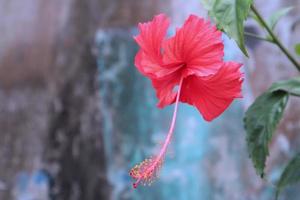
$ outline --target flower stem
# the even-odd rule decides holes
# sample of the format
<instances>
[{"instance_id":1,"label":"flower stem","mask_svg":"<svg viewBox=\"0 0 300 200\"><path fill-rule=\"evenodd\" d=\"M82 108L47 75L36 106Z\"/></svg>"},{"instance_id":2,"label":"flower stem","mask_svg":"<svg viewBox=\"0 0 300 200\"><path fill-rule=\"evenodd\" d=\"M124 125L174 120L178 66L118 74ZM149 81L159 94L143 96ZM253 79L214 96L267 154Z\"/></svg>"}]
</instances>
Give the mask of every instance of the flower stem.
<instances>
[{"instance_id":1,"label":"flower stem","mask_svg":"<svg viewBox=\"0 0 300 200\"><path fill-rule=\"evenodd\" d=\"M273 43L277 45L281 50L288 58L294 65L300 72L300 64L283 45L279 39L274 33L271 28L270 28L266 22L262 17L258 11L253 4L252 6L251 4L251 9L263 26L269 34L271 37L273 41Z\"/></svg>"},{"instance_id":2,"label":"flower stem","mask_svg":"<svg viewBox=\"0 0 300 200\"><path fill-rule=\"evenodd\" d=\"M171 124L168 132L167 137L165 141L158 157L159 157L162 158L162 157L165 153L167 149L168 145L169 144L174 131L175 124L176 120L177 113L179 100L182 86L183 80L183 78L181 78L179 86L177 93L175 106L174 110ZM159 161L159 160L157 157L157 161Z\"/></svg>"},{"instance_id":3,"label":"flower stem","mask_svg":"<svg viewBox=\"0 0 300 200\"><path fill-rule=\"evenodd\" d=\"M247 36L260 40L266 41L267 42L274 43L273 40L271 40L267 38L262 37L258 35L248 32L243 33Z\"/></svg>"},{"instance_id":4,"label":"flower stem","mask_svg":"<svg viewBox=\"0 0 300 200\"><path fill-rule=\"evenodd\" d=\"M183 78L181 78L178 89L176 97L176 100L173 115L171 123L167 136L161 149L157 157L155 157L155 159L153 163L149 166L145 172L142 173L146 174L152 174L158 167L161 164L164 157L166 153L167 149L172 137L174 130L176 119L178 107L180 96L183 80ZM142 181L144 177L142 176L140 176L133 185L134 188L137 188L138 184Z\"/></svg>"}]
</instances>

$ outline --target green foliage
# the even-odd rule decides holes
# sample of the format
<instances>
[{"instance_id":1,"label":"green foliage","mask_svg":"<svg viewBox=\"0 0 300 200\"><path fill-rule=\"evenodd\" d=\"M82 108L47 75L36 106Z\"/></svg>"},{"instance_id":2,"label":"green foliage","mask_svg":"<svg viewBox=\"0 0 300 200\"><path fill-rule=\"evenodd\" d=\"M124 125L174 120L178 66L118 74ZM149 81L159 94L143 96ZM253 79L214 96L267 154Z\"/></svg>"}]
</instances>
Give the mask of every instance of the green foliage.
<instances>
[{"instance_id":1,"label":"green foliage","mask_svg":"<svg viewBox=\"0 0 300 200\"><path fill-rule=\"evenodd\" d=\"M219 29L225 32L228 36L233 38L237 43L240 48L247 57L248 55L245 45L244 38L244 22L248 15L252 1L253 0L202 0L203 5L207 9L209 14L216 23Z\"/></svg>"},{"instance_id":2,"label":"green foliage","mask_svg":"<svg viewBox=\"0 0 300 200\"><path fill-rule=\"evenodd\" d=\"M247 135L246 135L248 151L257 173L262 177L264 176L264 172L266 160L269 153L269 144L272 139L276 128L282 117L290 95L299 96L300 98L300 76L289 80L277 82L272 85L268 90L258 97L255 101L249 108L245 114L244 123ZM291 11L292 7L283 8L275 12L265 21L254 6L251 6L253 0L201 0L208 13L217 25L218 29L223 31L230 37L234 39L244 54L248 56L244 40L244 22L249 15L255 20L256 20L261 27L268 32L269 36L265 39L277 45L295 66L300 71L300 67L298 63L284 47L274 33L276 25L280 19ZM285 187L290 184L300 181L300 153L293 159L292 159L282 174L277 186L276 199L278 196L280 191ZM300 55L300 43L295 45L295 50L296 54ZM252 11L250 13L250 6Z\"/></svg>"},{"instance_id":3,"label":"green foliage","mask_svg":"<svg viewBox=\"0 0 300 200\"><path fill-rule=\"evenodd\" d=\"M266 25L273 31L275 29L276 25L281 18L289 13L293 8L294 7L288 7L281 9L273 13L266 21ZM251 12L250 14L251 18L253 18L260 26L260 27L264 29L265 27L265 26L259 18L255 14ZM272 37L269 35L265 38L269 39L269 41L272 41Z\"/></svg>"},{"instance_id":4,"label":"green foliage","mask_svg":"<svg viewBox=\"0 0 300 200\"><path fill-rule=\"evenodd\" d=\"M213 5L214 5L216 0L201 0L202 3L205 9L207 9L209 11L213 9Z\"/></svg>"},{"instance_id":5,"label":"green foliage","mask_svg":"<svg viewBox=\"0 0 300 200\"><path fill-rule=\"evenodd\" d=\"M278 22L281 18L289 13L293 8L294 7L286 7L288 8L283 8L273 13L269 18L268 20L267 18L267 23L269 27L270 27L273 31L275 27Z\"/></svg>"},{"instance_id":6,"label":"green foliage","mask_svg":"<svg viewBox=\"0 0 300 200\"><path fill-rule=\"evenodd\" d=\"M275 12L267 19L266 20L267 25L269 26L271 30L275 30L273 29L277 26L276 25L282 17L288 14L293 8L294 7L288 7L281 9ZM256 15L252 13L250 13L251 18L253 18L260 26L261 27L264 29L264 24L262 24L262 23Z\"/></svg>"},{"instance_id":7,"label":"green foliage","mask_svg":"<svg viewBox=\"0 0 300 200\"><path fill-rule=\"evenodd\" d=\"M289 95L300 96L300 77L296 77L289 80L277 82L273 84L271 88L270 87L271 92L282 91L291 94Z\"/></svg>"},{"instance_id":8,"label":"green foliage","mask_svg":"<svg viewBox=\"0 0 300 200\"><path fill-rule=\"evenodd\" d=\"M296 55L297 53L300 57L300 43L295 45L295 49Z\"/></svg>"},{"instance_id":9,"label":"green foliage","mask_svg":"<svg viewBox=\"0 0 300 200\"><path fill-rule=\"evenodd\" d=\"M257 22L260 27L264 29L264 25L255 14L251 11L249 15L249 16Z\"/></svg>"},{"instance_id":10,"label":"green foliage","mask_svg":"<svg viewBox=\"0 0 300 200\"><path fill-rule=\"evenodd\" d=\"M257 173L263 178L266 159L269 154L268 144L272 140L273 134L279 122L282 117L284 110L286 106L289 95L300 96L300 76L292 79L284 81L280 81L275 83L264 93L257 98L254 103L250 106L245 115L244 120L245 127L247 134L247 144L249 153Z\"/></svg>"},{"instance_id":11,"label":"green foliage","mask_svg":"<svg viewBox=\"0 0 300 200\"><path fill-rule=\"evenodd\" d=\"M278 123L282 117L288 98L288 93L281 91L276 91L272 92L268 90L268 91L259 96L246 112L244 119L244 123L247 134L246 138L247 141L248 151L253 163L256 170L258 174L262 177L264 176L264 172L265 162L267 157L269 153L268 145L272 138L275 129Z\"/></svg>"},{"instance_id":12,"label":"green foliage","mask_svg":"<svg viewBox=\"0 0 300 200\"><path fill-rule=\"evenodd\" d=\"M290 161L284 170L277 185L276 198L277 200L281 190L285 187L291 184L294 184L300 181L300 153L299 153Z\"/></svg>"},{"instance_id":13,"label":"green foliage","mask_svg":"<svg viewBox=\"0 0 300 200\"><path fill-rule=\"evenodd\" d=\"M281 190L285 187L291 184L293 184L300 181L300 154L298 154L288 163L287 167L284 170L277 185L276 198L277 199ZM283 91L292 95L296 96L300 96L300 77L296 77L287 81L283 81L273 84L273 85L270 90L273 91Z\"/></svg>"}]
</instances>

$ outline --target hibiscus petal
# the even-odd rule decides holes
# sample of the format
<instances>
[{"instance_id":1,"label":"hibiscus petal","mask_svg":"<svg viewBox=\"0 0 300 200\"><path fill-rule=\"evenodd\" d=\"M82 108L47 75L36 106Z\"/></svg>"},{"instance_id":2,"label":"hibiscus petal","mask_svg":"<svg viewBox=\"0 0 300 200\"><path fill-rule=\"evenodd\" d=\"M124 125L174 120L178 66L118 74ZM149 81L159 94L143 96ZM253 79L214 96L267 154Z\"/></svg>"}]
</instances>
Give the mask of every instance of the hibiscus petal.
<instances>
[{"instance_id":1,"label":"hibiscus petal","mask_svg":"<svg viewBox=\"0 0 300 200\"><path fill-rule=\"evenodd\" d=\"M171 73L173 74L169 74L169 75L159 79L152 79L152 84L156 91L156 95L159 101L157 105L160 108L162 108L175 102L177 91L174 90L174 89L179 83L181 78L181 74L179 73Z\"/></svg>"},{"instance_id":2,"label":"hibiscus petal","mask_svg":"<svg viewBox=\"0 0 300 200\"><path fill-rule=\"evenodd\" d=\"M228 62L223 64L219 71L215 74L207 77L201 77L193 75L187 77L184 80L182 88L182 93L180 99L183 102L196 106L202 115L205 120L210 121L219 116L231 103L234 99L242 97L241 92L242 78L242 74L240 71L241 64L233 62Z\"/></svg>"},{"instance_id":3,"label":"hibiscus petal","mask_svg":"<svg viewBox=\"0 0 300 200\"><path fill-rule=\"evenodd\" d=\"M152 60L144 51L140 50L137 54L135 58L135 65L140 72L144 75L150 78L163 78L164 76L168 76L168 75L177 71L181 68L182 64L183 63L172 63L167 65L161 64L158 63Z\"/></svg>"},{"instance_id":4,"label":"hibiscus petal","mask_svg":"<svg viewBox=\"0 0 300 200\"><path fill-rule=\"evenodd\" d=\"M221 36L221 32L217 30L216 26L211 25L209 21L205 21L205 20L194 15L191 15L186 21L182 28L177 30L175 36L170 38L163 43L164 55L163 61L166 63L182 62L186 63L187 67L186 75L196 74L198 76L207 76L215 73L220 69L221 65L223 59L224 53L223 51L224 47Z\"/></svg>"},{"instance_id":5,"label":"hibiscus petal","mask_svg":"<svg viewBox=\"0 0 300 200\"><path fill-rule=\"evenodd\" d=\"M134 37L136 41L141 48L137 55L135 59L135 64L140 72L147 76L153 77L158 72L162 69L162 63L161 46L165 36L170 23L166 15L161 14L154 17L152 21L145 23L139 23L139 28L140 34Z\"/></svg>"}]
</instances>

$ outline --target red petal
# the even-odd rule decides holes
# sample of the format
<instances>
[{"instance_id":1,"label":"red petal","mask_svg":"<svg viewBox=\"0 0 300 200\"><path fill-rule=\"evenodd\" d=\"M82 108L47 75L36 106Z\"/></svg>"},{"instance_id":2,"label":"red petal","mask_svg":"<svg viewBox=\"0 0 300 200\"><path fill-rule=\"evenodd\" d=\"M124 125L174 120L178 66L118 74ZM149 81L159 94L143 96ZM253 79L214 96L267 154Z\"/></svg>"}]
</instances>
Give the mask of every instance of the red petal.
<instances>
[{"instance_id":1,"label":"red petal","mask_svg":"<svg viewBox=\"0 0 300 200\"><path fill-rule=\"evenodd\" d=\"M168 65L164 65L157 62L152 59L151 58L151 57L147 55L144 51L140 50L137 54L135 58L135 65L140 72L144 75L150 78L163 78L163 77L175 72L176 71L180 69L182 64L180 63L172 63Z\"/></svg>"},{"instance_id":2,"label":"red petal","mask_svg":"<svg viewBox=\"0 0 300 200\"><path fill-rule=\"evenodd\" d=\"M135 59L135 64L141 73L147 76L153 77L157 75L155 74L161 70L162 63L161 46L170 22L166 15L161 14L154 17L152 21L145 23L139 23L140 34L135 37L134 38L141 48Z\"/></svg>"},{"instance_id":3,"label":"red petal","mask_svg":"<svg viewBox=\"0 0 300 200\"><path fill-rule=\"evenodd\" d=\"M192 14L186 21L183 27L177 30L175 36L165 41L163 45L164 51L164 62L167 63L182 62L186 63L187 67L186 75L196 74L198 76L207 76L216 73L219 69L223 60L224 53L223 52L224 45L223 45L221 36L221 32L217 30L215 26L210 25L210 22L200 18Z\"/></svg>"},{"instance_id":4,"label":"red petal","mask_svg":"<svg viewBox=\"0 0 300 200\"><path fill-rule=\"evenodd\" d=\"M236 98L242 97L241 92L242 78L242 74L239 69L241 64L233 62L228 62L223 64L219 71L214 75L206 77L200 77L193 75L186 78L183 83L182 92L180 100L183 102L196 106L202 115L205 120L210 121L217 117L224 112L226 108L230 105L232 101Z\"/></svg>"},{"instance_id":5,"label":"red petal","mask_svg":"<svg viewBox=\"0 0 300 200\"><path fill-rule=\"evenodd\" d=\"M177 92L174 90L175 86L179 84L181 76L181 74L179 73L173 73L161 79L152 79L152 84L156 91L156 95L159 101L157 105L158 107L162 108L175 102Z\"/></svg>"}]
</instances>

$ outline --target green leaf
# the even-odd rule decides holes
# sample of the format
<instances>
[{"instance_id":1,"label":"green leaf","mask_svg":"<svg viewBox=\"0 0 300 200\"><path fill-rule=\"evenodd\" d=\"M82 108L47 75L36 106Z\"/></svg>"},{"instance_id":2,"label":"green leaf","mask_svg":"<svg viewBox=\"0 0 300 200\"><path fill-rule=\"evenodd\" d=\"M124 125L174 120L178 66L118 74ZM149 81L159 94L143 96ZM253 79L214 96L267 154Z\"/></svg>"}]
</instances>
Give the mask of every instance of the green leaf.
<instances>
[{"instance_id":1,"label":"green leaf","mask_svg":"<svg viewBox=\"0 0 300 200\"><path fill-rule=\"evenodd\" d=\"M268 145L272 138L275 129L277 125L281 119L288 100L288 93L281 91L272 91L268 90L268 91L259 96L246 112L244 119L244 123L247 135L246 136L248 151L253 163L256 170L258 174L262 177L264 176L264 171L266 159L269 153Z\"/></svg>"},{"instance_id":2,"label":"green leaf","mask_svg":"<svg viewBox=\"0 0 300 200\"><path fill-rule=\"evenodd\" d=\"M277 200L278 198L280 193L283 188L291 184L294 184L300 181L300 153L299 153L290 161L284 170L277 184L276 197Z\"/></svg>"},{"instance_id":3,"label":"green leaf","mask_svg":"<svg viewBox=\"0 0 300 200\"><path fill-rule=\"evenodd\" d=\"M234 39L244 54L248 57L248 54L245 46L244 37L244 22L248 15L250 7L252 3L252 0L201 0L204 6L208 11L209 14L216 23L219 29L224 31L228 36Z\"/></svg>"},{"instance_id":4,"label":"green leaf","mask_svg":"<svg viewBox=\"0 0 300 200\"><path fill-rule=\"evenodd\" d=\"M246 137L247 141L248 151L251 158L254 166L257 172L262 178L264 175L264 171L266 159L269 154L268 146L273 136L275 129L282 117L284 110L286 106L289 95L300 96L300 77L296 77L289 80L281 81L275 83L264 93L258 97L245 113L244 122L245 127L247 135Z\"/></svg>"},{"instance_id":5,"label":"green leaf","mask_svg":"<svg viewBox=\"0 0 300 200\"><path fill-rule=\"evenodd\" d=\"M210 11L211 9L212 11L213 5L214 5L216 0L201 0L202 4L206 10Z\"/></svg>"},{"instance_id":6,"label":"green leaf","mask_svg":"<svg viewBox=\"0 0 300 200\"><path fill-rule=\"evenodd\" d=\"M296 77L289 80L283 81L278 82L274 83L270 89L271 92L279 91L283 91L295 96L300 96L300 77Z\"/></svg>"},{"instance_id":7,"label":"green leaf","mask_svg":"<svg viewBox=\"0 0 300 200\"><path fill-rule=\"evenodd\" d=\"M300 57L300 43L295 45L295 49L296 55L297 53Z\"/></svg>"},{"instance_id":8,"label":"green leaf","mask_svg":"<svg viewBox=\"0 0 300 200\"><path fill-rule=\"evenodd\" d=\"M247 143L249 154L251 158L257 172L263 178L266 159L269 154L268 146L272 138L277 125L281 119L288 100L289 95L300 96L300 77L296 77L289 80L281 81L274 83L266 92L259 96L246 112L244 119L245 128L247 133ZM276 198L277 199L281 190L288 185L300 181L300 154L299 154L290 161L288 165L283 172L277 185Z\"/></svg>"},{"instance_id":9,"label":"green leaf","mask_svg":"<svg viewBox=\"0 0 300 200\"><path fill-rule=\"evenodd\" d=\"M278 22L281 18L282 17L289 13L293 8L294 7L286 7L288 8L284 8L277 11L272 14L267 21L268 26L269 26L273 31L275 27Z\"/></svg>"}]
</instances>

